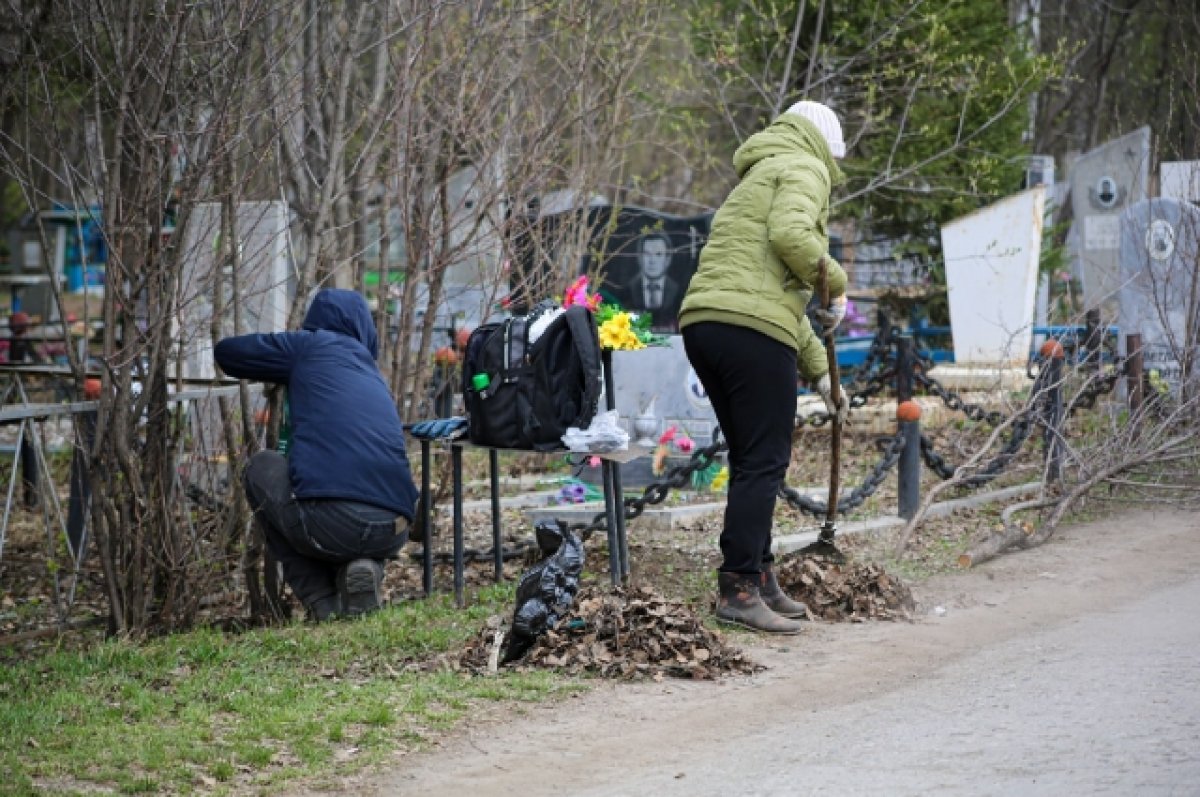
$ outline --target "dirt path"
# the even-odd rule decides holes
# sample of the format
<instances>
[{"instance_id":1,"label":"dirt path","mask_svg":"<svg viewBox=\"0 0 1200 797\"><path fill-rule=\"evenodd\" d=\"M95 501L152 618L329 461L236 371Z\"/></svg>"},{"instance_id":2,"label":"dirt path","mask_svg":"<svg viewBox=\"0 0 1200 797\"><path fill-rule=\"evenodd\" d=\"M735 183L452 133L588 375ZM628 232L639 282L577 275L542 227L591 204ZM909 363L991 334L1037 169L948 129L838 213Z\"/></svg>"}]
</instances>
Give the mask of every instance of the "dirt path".
<instances>
[{"instance_id":1,"label":"dirt path","mask_svg":"<svg viewBox=\"0 0 1200 797\"><path fill-rule=\"evenodd\" d=\"M815 624L809 632L780 645L752 646L752 655L771 669L760 675L718 684L679 682L645 685L608 684L562 706L534 706L517 719L480 726L426 754L400 760L395 772L352 786L359 794L598 795L878 793L927 794L1200 793L1200 530L1200 519L1190 514L1139 512L1063 529L1043 548L1004 557L976 570L935 579L916 588L920 617L915 623Z\"/></svg>"}]
</instances>

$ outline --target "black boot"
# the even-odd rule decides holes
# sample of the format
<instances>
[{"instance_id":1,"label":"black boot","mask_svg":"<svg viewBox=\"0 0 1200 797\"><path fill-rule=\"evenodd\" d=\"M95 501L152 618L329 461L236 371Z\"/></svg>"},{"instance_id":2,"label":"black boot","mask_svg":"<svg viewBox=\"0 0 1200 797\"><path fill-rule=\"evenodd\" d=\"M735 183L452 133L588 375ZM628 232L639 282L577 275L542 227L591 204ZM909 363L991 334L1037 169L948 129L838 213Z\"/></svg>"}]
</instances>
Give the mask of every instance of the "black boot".
<instances>
[{"instance_id":1,"label":"black boot","mask_svg":"<svg viewBox=\"0 0 1200 797\"><path fill-rule=\"evenodd\" d=\"M759 583L762 576L722 572L718 570L718 599L715 613L718 621L748 628L753 630L776 634L798 634L803 626L798 621L780 616L765 604L760 595Z\"/></svg>"},{"instance_id":2,"label":"black boot","mask_svg":"<svg viewBox=\"0 0 1200 797\"><path fill-rule=\"evenodd\" d=\"M346 616L354 616L366 614L377 610L381 607L382 593L383 565L375 559L355 559L340 569L337 576L337 585L342 608Z\"/></svg>"},{"instance_id":3,"label":"black boot","mask_svg":"<svg viewBox=\"0 0 1200 797\"><path fill-rule=\"evenodd\" d=\"M340 597L336 594L312 601L306 608L306 614L309 621L316 623L321 623L338 619L343 615Z\"/></svg>"},{"instance_id":4,"label":"black boot","mask_svg":"<svg viewBox=\"0 0 1200 797\"><path fill-rule=\"evenodd\" d=\"M764 603L773 611L782 617L794 619L807 619L809 615L806 605L789 597L780 587L775 574L770 565L764 565L764 570L761 574L759 587L760 595Z\"/></svg>"}]
</instances>

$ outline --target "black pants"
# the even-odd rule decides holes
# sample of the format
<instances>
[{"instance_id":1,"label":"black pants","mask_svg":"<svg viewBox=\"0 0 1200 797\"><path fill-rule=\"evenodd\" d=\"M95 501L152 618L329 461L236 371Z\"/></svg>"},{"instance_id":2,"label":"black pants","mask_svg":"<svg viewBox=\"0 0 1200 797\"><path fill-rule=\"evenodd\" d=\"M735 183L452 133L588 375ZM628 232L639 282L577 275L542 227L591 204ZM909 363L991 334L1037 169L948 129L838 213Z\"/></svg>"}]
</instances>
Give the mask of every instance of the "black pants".
<instances>
[{"instance_id":1,"label":"black pants","mask_svg":"<svg viewBox=\"0 0 1200 797\"><path fill-rule=\"evenodd\" d=\"M755 575L771 560L771 527L777 494L785 479L791 455L791 440L795 419L797 378L796 351L758 332L742 327L712 321L685 326L682 333L687 356L709 397L729 449L730 482L720 546L724 557L721 571Z\"/></svg>"},{"instance_id":2,"label":"black pants","mask_svg":"<svg viewBox=\"0 0 1200 797\"><path fill-rule=\"evenodd\" d=\"M336 575L340 565L358 558L384 559L394 557L406 541L407 525L395 512L365 503L338 499L298 500L292 495L287 459L276 451L261 451L251 458L243 477L246 494L260 524L271 553L282 566L285 580L304 606L336 593Z\"/></svg>"}]
</instances>

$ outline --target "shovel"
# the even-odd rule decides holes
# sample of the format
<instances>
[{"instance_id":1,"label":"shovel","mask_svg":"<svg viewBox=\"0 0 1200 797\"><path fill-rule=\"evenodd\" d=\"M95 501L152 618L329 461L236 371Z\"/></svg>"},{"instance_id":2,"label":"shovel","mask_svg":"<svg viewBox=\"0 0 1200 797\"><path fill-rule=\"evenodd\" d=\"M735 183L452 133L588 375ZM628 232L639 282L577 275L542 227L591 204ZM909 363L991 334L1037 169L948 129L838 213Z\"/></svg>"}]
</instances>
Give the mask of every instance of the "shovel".
<instances>
[{"instance_id":1,"label":"shovel","mask_svg":"<svg viewBox=\"0 0 1200 797\"><path fill-rule=\"evenodd\" d=\"M840 484L841 424L836 413L831 420L831 446L830 477L826 516L816 541L800 549L799 553L804 556L823 556L839 563L845 562L846 556L833 544L837 529L836 518ZM835 346L834 328L824 329L823 334L831 385L831 395L835 406L841 403L840 377ZM827 260L822 256L819 266L820 298L823 307L829 307L830 297Z\"/></svg>"}]
</instances>

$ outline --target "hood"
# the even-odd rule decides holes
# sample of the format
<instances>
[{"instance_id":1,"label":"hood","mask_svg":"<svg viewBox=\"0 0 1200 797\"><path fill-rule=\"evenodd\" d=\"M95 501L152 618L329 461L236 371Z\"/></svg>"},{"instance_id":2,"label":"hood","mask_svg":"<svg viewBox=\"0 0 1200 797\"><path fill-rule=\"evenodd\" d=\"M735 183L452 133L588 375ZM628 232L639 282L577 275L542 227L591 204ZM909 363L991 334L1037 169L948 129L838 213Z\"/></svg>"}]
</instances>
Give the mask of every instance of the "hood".
<instances>
[{"instance_id":1,"label":"hood","mask_svg":"<svg viewBox=\"0 0 1200 797\"><path fill-rule=\"evenodd\" d=\"M367 348L372 358L376 358L378 354L378 341L375 327L367 302L362 295L354 291L339 289L323 289L314 297L303 322L303 329L311 331L327 330L354 338Z\"/></svg>"},{"instance_id":2,"label":"hood","mask_svg":"<svg viewBox=\"0 0 1200 797\"><path fill-rule=\"evenodd\" d=\"M814 156L826 165L832 184L837 185L844 181L844 174L838 166L823 135L814 123L796 114L784 113L766 128L747 139L734 153L733 164L739 177L743 177L755 165L765 159L776 155L804 153Z\"/></svg>"}]
</instances>

